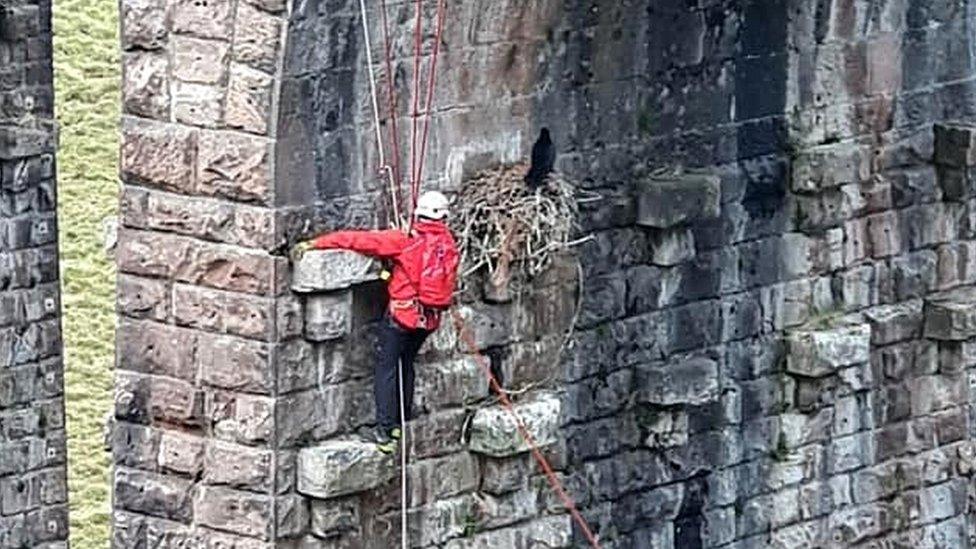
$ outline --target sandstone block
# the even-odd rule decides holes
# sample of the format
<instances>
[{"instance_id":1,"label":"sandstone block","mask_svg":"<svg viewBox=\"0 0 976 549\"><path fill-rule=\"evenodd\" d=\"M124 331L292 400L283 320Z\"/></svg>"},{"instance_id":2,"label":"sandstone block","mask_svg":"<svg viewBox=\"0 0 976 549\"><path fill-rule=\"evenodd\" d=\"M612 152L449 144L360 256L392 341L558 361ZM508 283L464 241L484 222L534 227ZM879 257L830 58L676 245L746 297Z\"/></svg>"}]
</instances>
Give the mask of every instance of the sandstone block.
<instances>
[{"instance_id":1,"label":"sandstone block","mask_svg":"<svg viewBox=\"0 0 976 549\"><path fill-rule=\"evenodd\" d=\"M694 236L691 230L687 228L672 229L655 231L648 239L651 250L651 261L654 265L663 266L671 266L694 259L696 254Z\"/></svg>"},{"instance_id":2,"label":"sandstone block","mask_svg":"<svg viewBox=\"0 0 976 549\"><path fill-rule=\"evenodd\" d=\"M238 5L236 26L237 30L234 39L233 52L234 60L243 64L248 65L268 73L274 72L278 54L280 35L281 19L246 3L242 3Z\"/></svg>"},{"instance_id":3,"label":"sandstone block","mask_svg":"<svg viewBox=\"0 0 976 549\"><path fill-rule=\"evenodd\" d=\"M268 122L270 115L272 89L274 80L270 75L243 65L235 64L231 66L225 114L225 123L232 128L237 128L247 132L263 135L268 133Z\"/></svg>"},{"instance_id":4,"label":"sandstone block","mask_svg":"<svg viewBox=\"0 0 976 549\"><path fill-rule=\"evenodd\" d=\"M162 471L171 472L194 477L202 470L203 464L204 440L200 437L185 435L175 432L162 432L159 442L158 465Z\"/></svg>"},{"instance_id":5,"label":"sandstone block","mask_svg":"<svg viewBox=\"0 0 976 549\"><path fill-rule=\"evenodd\" d=\"M420 461L409 465L409 477L412 482L408 489L408 496L411 506L418 507L442 499L478 489L480 477L477 457L473 453L463 452L439 458Z\"/></svg>"},{"instance_id":6,"label":"sandstone block","mask_svg":"<svg viewBox=\"0 0 976 549\"><path fill-rule=\"evenodd\" d=\"M976 171L973 167L961 168L957 168L949 166L939 166L937 173L938 184L942 191L944 198L948 201L965 201L972 198L976 193Z\"/></svg>"},{"instance_id":7,"label":"sandstone block","mask_svg":"<svg viewBox=\"0 0 976 549\"><path fill-rule=\"evenodd\" d=\"M115 396L115 414L118 419L139 423L147 423L153 420L191 427L199 426L202 422L203 412L203 394L191 384L173 379L125 372L120 370L116 373Z\"/></svg>"},{"instance_id":8,"label":"sandstone block","mask_svg":"<svg viewBox=\"0 0 976 549\"><path fill-rule=\"evenodd\" d=\"M121 4L121 35L122 48L127 50L138 48L149 50L160 49L165 46L168 33L167 24L167 8L165 0L131 0Z\"/></svg>"},{"instance_id":9,"label":"sandstone block","mask_svg":"<svg viewBox=\"0 0 976 549\"><path fill-rule=\"evenodd\" d=\"M122 315L133 318L148 319L165 322L169 318L171 303L169 285L164 281L127 275L119 274L117 278L117 311Z\"/></svg>"},{"instance_id":10,"label":"sandstone block","mask_svg":"<svg viewBox=\"0 0 976 549\"><path fill-rule=\"evenodd\" d=\"M171 2L172 24L173 33L188 34L203 38L229 39L231 35L231 26L233 11L233 2L229 0L209 0L205 1L193 0L176 0Z\"/></svg>"},{"instance_id":11,"label":"sandstone block","mask_svg":"<svg viewBox=\"0 0 976 549\"><path fill-rule=\"evenodd\" d=\"M208 442L204 459L203 481L208 484L215 485L224 485L233 488L259 492L267 491L270 487L273 477L271 451L215 440Z\"/></svg>"},{"instance_id":12,"label":"sandstone block","mask_svg":"<svg viewBox=\"0 0 976 549\"><path fill-rule=\"evenodd\" d=\"M976 165L976 127L966 124L949 122L951 123L936 123L934 127L935 140L934 151L935 163L943 165L961 168Z\"/></svg>"},{"instance_id":13,"label":"sandstone block","mask_svg":"<svg viewBox=\"0 0 976 549\"><path fill-rule=\"evenodd\" d=\"M370 258L353 252L337 250L313 251L305 254L301 261L295 266L292 283L292 290L300 293L323 292L345 289L349 287L378 279L380 268L379 264Z\"/></svg>"},{"instance_id":14,"label":"sandstone block","mask_svg":"<svg viewBox=\"0 0 976 549\"><path fill-rule=\"evenodd\" d=\"M116 468L114 476L114 496L117 507L134 512L181 522L188 523L193 515L194 511L192 500L193 485L191 481L170 476L166 476L120 468Z\"/></svg>"},{"instance_id":15,"label":"sandstone block","mask_svg":"<svg viewBox=\"0 0 976 549\"><path fill-rule=\"evenodd\" d=\"M682 404L700 405L717 400L719 393L718 369L715 361L704 357L696 357L675 361L667 364L646 366L638 369L638 377L639 397L641 401L666 406Z\"/></svg>"},{"instance_id":16,"label":"sandstone block","mask_svg":"<svg viewBox=\"0 0 976 549\"><path fill-rule=\"evenodd\" d=\"M528 547L539 546L553 548L567 548L573 545L573 523L569 515L558 515L542 518L518 525L496 530L480 533L470 538L452 540L447 545L447 549L492 549L502 547Z\"/></svg>"},{"instance_id":17,"label":"sandstone block","mask_svg":"<svg viewBox=\"0 0 976 549\"><path fill-rule=\"evenodd\" d=\"M871 328L871 345L885 345L918 337L921 332L923 318L922 313L922 300L913 300L902 304L878 306L865 312L865 317Z\"/></svg>"},{"instance_id":18,"label":"sandstone block","mask_svg":"<svg viewBox=\"0 0 976 549\"><path fill-rule=\"evenodd\" d=\"M196 356L200 381L210 386L238 391L265 394L270 393L273 384L269 345L263 342L251 341L233 337L205 334L199 334L199 344Z\"/></svg>"},{"instance_id":19,"label":"sandstone block","mask_svg":"<svg viewBox=\"0 0 976 549\"><path fill-rule=\"evenodd\" d=\"M268 295L275 290L277 282L274 278L276 259L267 253L233 247L194 241L187 254L187 259L175 265L174 280L196 285L236 292L263 295Z\"/></svg>"},{"instance_id":20,"label":"sandstone block","mask_svg":"<svg viewBox=\"0 0 976 549\"><path fill-rule=\"evenodd\" d=\"M479 399L489 394L489 384L482 367L474 357L464 357L459 359L426 364L417 371L418 394L418 406L431 410L456 405L463 405Z\"/></svg>"},{"instance_id":21,"label":"sandstone block","mask_svg":"<svg viewBox=\"0 0 976 549\"><path fill-rule=\"evenodd\" d=\"M181 81L205 84L220 84L226 82L227 65L230 47L227 42L195 38L184 36L174 36L171 40L172 44L173 76Z\"/></svg>"},{"instance_id":22,"label":"sandstone block","mask_svg":"<svg viewBox=\"0 0 976 549\"><path fill-rule=\"evenodd\" d=\"M928 338L946 341L959 341L976 337L976 287L964 287L936 295L926 299L924 309L924 335Z\"/></svg>"},{"instance_id":23,"label":"sandstone block","mask_svg":"<svg viewBox=\"0 0 976 549\"><path fill-rule=\"evenodd\" d=\"M478 409L472 419L470 429L469 449L474 452L494 457L505 457L528 451L530 447L520 433L515 420L506 410L499 406ZM529 400L515 404L515 411L539 447L558 442L561 422L562 402L555 393L540 393Z\"/></svg>"},{"instance_id":24,"label":"sandstone block","mask_svg":"<svg viewBox=\"0 0 976 549\"><path fill-rule=\"evenodd\" d=\"M145 117L163 120L168 119L170 103L168 71L169 65L166 55L142 52L125 54L123 58L123 88L122 92L123 106L125 112Z\"/></svg>"},{"instance_id":25,"label":"sandstone block","mask_svg":"<svg viewBox=\"0 0 976 549\"><path fill-rule=\"evenodd\" d=\"M809 329L793 331L787 335L787 355L786 368L787 372L809 377L821 377L829 375L842 368L867 362L870 357L871 328L867 323L819 330Z\"/></svg>"},{"instance_id":26,"label":"sandstone block","mask_svg":"<svg viewBox=\"0 0 976 549\"><path fill-rule=\"evenodd\" d=\"M274 402L270 397L229 392L215 392L207 395L206 410L215 438L248 445L260 444L271 440L273 434Z\"/></svg>"},{"instance_id":27,"label":"sandstone block","mask_svg":"<svg viewBox=\"0 0 976 549\"><path fill-rule=\"evenodd\" d=\"M814 147L801 151L793 161L791 177L792 191L802 193L816 193L828 188L836 188L849 183L859 183L867 180L870 174L871 153L867 148L848 143L840 143Z\"/></svg>"},{"instance_id":28,"label":"sandstone block","mask_svg":"<svg viewBox=\"0 0 976 549\"><path fill-rule=\"evenodd\" d=\"M396 469L391 456L380 453L373 444L354 441L331 441L315 447L301 449L298 455L298 492L310 497L321 499L329 499L364 491L384 485L396 476Z\"/></svg>"},{"instance_id":29,"label":"sandstone block","mask_svg":"<svg viewBox=\"0 0 976 549\"><path fill-rule=\"evenodd\" d=\"M226 333L254 339L266 340L270 337L274 322L273 301L269 299L180 284L173 286L173 316L176 324L197 329Z\"/></svg>"},{"instance_id":30,"label":"sandstone block","mask_svg":"<svg viewBox=\"0 0 976 549\"><path fill-rule=\"evenodd\" d=\"M193 360L197 346L196 335L191 331L163 324L148 322L136 322L125 319L120 319L116 337L118 351L117 356L117 369L122 370L129 370L140 373L160 375L190 381L196 377L196 365Z\"/></svg>"},{"instance_id":31,"label":"sandstone block","mask_svg":"<svg viewBox=\"0 0 976 549\"><path fill-rule=\"evenodd\" d=\"M121 166L121 174L124 179L177 192L187 193L192 191L194 187L193 163L196 155L196 134L180 126L135 119L126 117L122 121Z\"/></svg>"},{"instance_id":32,"label":"sandstone block","mask_svg":"<svg viewBox=\"0 0 976 549\"><path fill-rule=\"evenodd\" d=\"M173 116L176 121L184 124L212 128L219 126L222 116L222 108L224 96L224 92L221 87L204 84L199 84L177 81L172 85L173 93L172 102Z\"/></svg>"},{"instance_id":33,"label":"sandstone block","mask_svg":"<svg viewBox=\"0 0 976 549\"><path fill-rule=\"evenodd\" d=\"M223 531L261 539L268 539L273 529L273 505L271 499L267 496L237 491L219 487L201 486L196 492L193 503L194 517L197 524Z\"/></svg>"},{"instance_id":34,"label":"sandstone block","mask_svg":"<svg viewBox=\"0 0 976 549\"><path fill-rule=\"evenodd\" d=\"M270 159L271 154L269 141L260 138L244 136L229 132L203 131L201 135L197 169L199 180L199 192L206 195L222 197L245 202L265 202L270 198L271 175Z\"/></svg>"},{"instance_id":35,"label":"sandstone block","mask_svg":"<svg viewBox=\"0 0 976 549\"><path fill-rule=\"evenodd\" d=\"M411 422L409 435L407 442L410 447L410 454L418 459L427 457L438 456L463 450L462 435L468 416L467 411L463 409L453 409L422 416Z\"/></svg>"},{"instance_id":36,"label":"sandstone block","mask_svg":"<svg viewBox=\"0 0 976 549\"><path fill-rule=\"evenodd\" d=\"M340 338L350 333L352 329L353 305L353 293L350 289L338 292L326 294L312 294L306 298L305 317L305 338L313 341L320 342Z\"/></svg>"},{"instance_id":37,"label":"sandstone block","mask_svg":"<svg viewBox=\"0 0 976 549\"><path fill-rule=\"evenodd\" d=\"M330 538L357 529L360 523L359 503L356 498L341 498L328 500L311 500L311 534L321 538Z\"/></svg>"},{"instance_id":38,"label":"sandstone block","mask_svg":"<svg viewBox=\"0 0 976 549\"><path fill-rule=\"evenodd\" d=\"M714 176L688 174L666 178L651 177L640 183L638 190L638 202L637 224L643 226L664 229L693 221L717 218L719 214L721 190L719 178Z\"/></svg>"},{"instance_id":39,"label":"sandstone block","mask_svg":"<svg viewBox=\"0 0 976 549\"><path fill-rule=\"evenodd\" d=\"M286 0L245 0L248 4L253 5L265 11L276 13L282 12L285 8L286 4Z\"/></svg>"}]
</instances>

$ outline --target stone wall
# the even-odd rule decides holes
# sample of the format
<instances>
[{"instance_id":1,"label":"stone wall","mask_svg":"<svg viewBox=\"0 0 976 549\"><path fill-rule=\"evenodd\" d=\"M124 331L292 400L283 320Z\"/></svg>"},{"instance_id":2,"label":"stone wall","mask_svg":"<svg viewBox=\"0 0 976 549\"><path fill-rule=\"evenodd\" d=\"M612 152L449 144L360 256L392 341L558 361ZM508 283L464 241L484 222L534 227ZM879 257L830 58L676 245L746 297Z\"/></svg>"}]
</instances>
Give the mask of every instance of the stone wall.
<instances>
[{"instance_id":1,"label":"stone wall","mask_svg":"<svg viewBox=\"0 0 976 549\"><path fill-rule=\"evenodd\" d=\"M21 548L33 547L54 549L67 547L68 521L67 513L66 456L57 235L55 167L54 158L56 135L53 120L51 1L16 1L0 3L0 547Z\"/></svg>"},{"instance_id":2,"label":"stone wall","mask_svg":"<svg viewBox=\"0 0 976 549\"><path fill-rule=\"evenodd\" d=\"M582 208L580 230L593 238L576 250L583 275L578 317L574 261L559 261L520 301L496 305L466 294L459 308L479 347L509 389L605 547L824 547L880 544L959 548L971 534L966 504L972 463L969 373L972 353L971 285L976 282L972 165L976 163L973 42L974 7L967 1L904 0L585 2L467 0L450 4L425 186L451 191L472 169L525 157L540 125L553 129L562 171L603 198ZM379 226L385 219L375 157L357 2L123 0L124 100L115 456L115 546L190 543L248 547L393 546L399 533L396 465L355 440L372 419L370 339L382 295L363 265L331 255L308 258L311 274L293 273L282 253L289 243L323 229ZM410 533L416 547L572 546L582 542L500 410L492 407L477 360L446 325L423 353L418 416L410 431ZM406 136L412 24L410 2L390 5L401 128ZM564 334L575 319L572 345L561 353Z\"/></svg>"}]
</instances>

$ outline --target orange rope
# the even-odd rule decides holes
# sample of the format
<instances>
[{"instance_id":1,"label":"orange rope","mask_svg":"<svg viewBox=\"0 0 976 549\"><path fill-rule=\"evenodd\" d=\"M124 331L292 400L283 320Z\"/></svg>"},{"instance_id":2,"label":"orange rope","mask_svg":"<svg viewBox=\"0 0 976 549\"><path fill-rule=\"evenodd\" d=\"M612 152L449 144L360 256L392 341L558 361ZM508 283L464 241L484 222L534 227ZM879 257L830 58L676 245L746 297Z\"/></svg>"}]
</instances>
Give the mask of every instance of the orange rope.
<instances>
[{"instance_id":1,"label":"orange rope","mask_svg":"<svg viewBox=\"0 0 976 549\"><path fill-rule=\"evenodd\" d=\"M520 434L530 448L533 456L543 471L550 485L572 517L593 549L601 549L601 545L578 509L573 499L568 494L546 458L539 449L534 439L515 409L512 403L491 371L490 361L482 354L478 352L474 339L457 310L451 309L451 315L460 338L467 346L482 368L489 381L490 387L495 393L500 403L513 418Z\"/></svg>"}]
</instances>

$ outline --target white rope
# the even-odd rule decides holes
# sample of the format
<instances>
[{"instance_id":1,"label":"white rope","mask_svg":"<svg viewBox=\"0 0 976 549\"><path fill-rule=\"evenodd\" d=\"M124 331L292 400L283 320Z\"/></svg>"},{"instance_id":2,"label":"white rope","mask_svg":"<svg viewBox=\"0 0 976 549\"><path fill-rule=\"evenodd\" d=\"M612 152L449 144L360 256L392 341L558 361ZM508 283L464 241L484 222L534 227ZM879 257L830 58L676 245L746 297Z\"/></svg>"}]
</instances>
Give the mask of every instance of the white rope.
<instances>
[{"instance_id":1,"label":"white rope","mask_svg":"<svg viewBox=\"0 0 976 549\"><path fill-rule=\"evenodd\" d=\"M399 404L400 412L400 418L401 438L400 442L401 490L401 545L402 549L408 549L407 518L407 472L406 468L407 462L407 439L403 381L403 364L401 359L398 363Z\"/></svg>"},{"instance_id":2,"label":"white rope","mask_svg":"<svg viewBox=\"0 0 976 549\"><path fill-rule=\"evenodd\" d=\"M399 227L401 221L395 186L391 168L386 164L384 146L380 124L380 119L373 60L366 5L364 0L359 0L364 36L372 106L374 127L377 142L378 158L381 172L385 172L388 180L390 196L393 209L393 217L395 226ZM394 75L387 75L389 79ZM390 114L395 117L395 112Z\"/></svg>"}]
</instances>

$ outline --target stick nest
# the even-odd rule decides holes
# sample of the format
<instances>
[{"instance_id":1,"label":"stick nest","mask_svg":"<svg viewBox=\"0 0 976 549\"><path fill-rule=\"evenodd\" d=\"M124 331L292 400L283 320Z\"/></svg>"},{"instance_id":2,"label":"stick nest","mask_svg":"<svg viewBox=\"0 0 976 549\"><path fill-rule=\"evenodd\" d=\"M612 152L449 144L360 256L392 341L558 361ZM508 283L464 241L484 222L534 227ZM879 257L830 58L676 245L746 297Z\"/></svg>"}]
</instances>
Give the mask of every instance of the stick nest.
<instances>
[{"instance_id":1,"label":"stick nest","mask_svg":"<svg viewBox=\"0 0 976 549\"><path fill-rule=\"evenodd\" d=\"M464 181L455 201L454 231L457 236L462 257L460 280L464 283L480 272L485 274L490 287L507 289L511 281L516 287L530 280L548 267L554 254L564 251L576 244L573 240L577 228L578 204L575 186L561 174L553 171L538 189L530 189L523 179L529 167L522 163L488 169Z\"/></svg>"}]
</instances>

